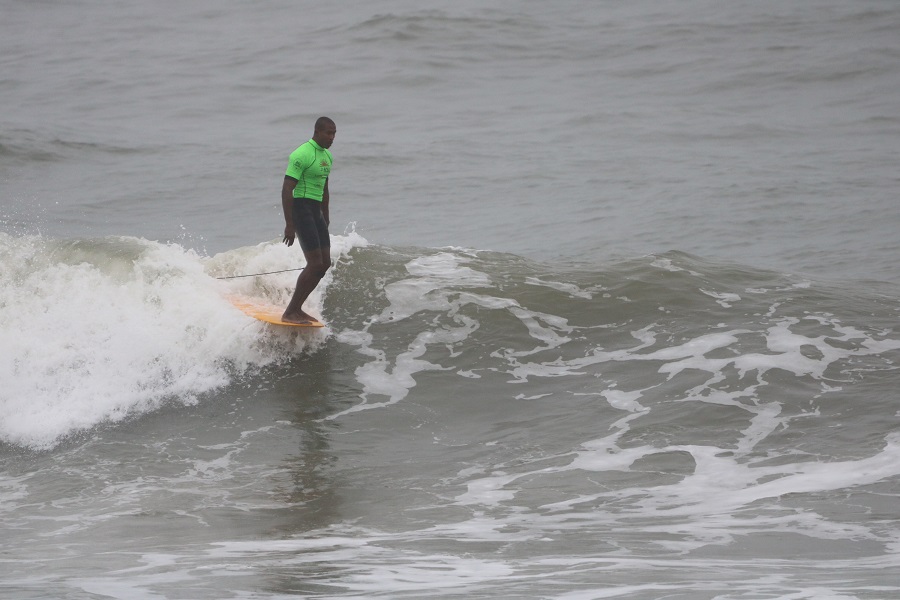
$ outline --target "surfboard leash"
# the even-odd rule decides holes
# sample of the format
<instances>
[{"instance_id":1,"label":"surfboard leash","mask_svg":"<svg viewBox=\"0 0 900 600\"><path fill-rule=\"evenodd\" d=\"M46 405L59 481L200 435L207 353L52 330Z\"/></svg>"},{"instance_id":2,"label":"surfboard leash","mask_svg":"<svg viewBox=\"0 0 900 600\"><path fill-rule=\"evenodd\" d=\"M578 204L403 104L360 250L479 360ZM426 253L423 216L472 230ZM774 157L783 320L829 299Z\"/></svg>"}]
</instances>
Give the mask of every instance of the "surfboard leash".
<instances>
[{"instance_id":1,"label":"surfboard leash","mask_svg":"<svg viewBox=\"0 0 900 600\"><path fill-rule=\"evenodd\" d=\"M249 274L238 275L230 276L216 277L216 279L229 279L251 277L288 272L295 271L302 271L305 267L300 268L288 269L278 271Z\"/></svg>"}]
</instances>

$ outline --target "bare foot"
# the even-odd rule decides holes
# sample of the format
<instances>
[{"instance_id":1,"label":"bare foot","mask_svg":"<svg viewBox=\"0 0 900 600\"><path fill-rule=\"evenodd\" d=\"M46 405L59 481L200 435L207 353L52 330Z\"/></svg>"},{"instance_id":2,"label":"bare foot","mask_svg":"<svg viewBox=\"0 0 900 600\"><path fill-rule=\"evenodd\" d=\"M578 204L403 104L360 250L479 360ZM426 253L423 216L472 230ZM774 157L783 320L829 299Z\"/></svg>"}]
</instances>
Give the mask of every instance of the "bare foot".
<instances>
[{"instance_id":1,"label":"bare foot","mask_svg":"<svg viewBox=\"0 0 900 600\"><path fill-rule=\"evenodd\" d=\"M287 323L300 324L309 324L314 322L317 320L315 318L302 311L295 314L289 315L286 313L282 314L281 320Z\"/></svg>"}]
</instances>

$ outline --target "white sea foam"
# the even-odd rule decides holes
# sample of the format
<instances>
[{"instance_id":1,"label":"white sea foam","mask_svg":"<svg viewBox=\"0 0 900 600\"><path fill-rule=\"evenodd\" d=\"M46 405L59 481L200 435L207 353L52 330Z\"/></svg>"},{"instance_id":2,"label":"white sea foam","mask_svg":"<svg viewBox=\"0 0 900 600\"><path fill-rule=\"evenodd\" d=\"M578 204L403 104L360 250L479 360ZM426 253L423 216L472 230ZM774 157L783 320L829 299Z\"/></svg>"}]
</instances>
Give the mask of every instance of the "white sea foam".
<instances>
[{"instance_id":1,"label":"white sea foam","mask_svg":"<svg viewBox=\"0 0 900 600\"><path fill-rule=\"evenodd\" d=\"M356 370L356 376L363 389L362 403L327 418L334 419L353 412L388 406L402 400L416 384L414 377L416 373L443 368L420 358L431 345L451 345L462 341L481 326L476 320L459 314L461 308L468 305L506 312L515 317L540 344L533 349L506 352L511 360L564 344L570 339L561 334L572 330L563 318L522 308L515 300L475 292L470 289L488 286L492 283L489 276L466 265L469 259L462 253L441 252L414 259L405 265L410 277L389 284L383 289L389 305L368 323L365 331L343 331L338 334L338 340L358 347L358 352L374 359ZM375 324L390 322L395 323L427 311L451 315L456 327L443 326L422 331L410 343L407 350L392 358L372 346L373 338L367 330ZM372 401L373 396L386 397L381 401ZM470 372L466 377L478 377Z\"/></svg>"},{"instance_id":2,"label":"white sea foam","mask_svg":"<svg viewBox=\"0 0 900 600\"><path fill-rule=\"evenodd\" d=\"M546 281L536 277L526 277L525 282L530 285L541 286L564 292L574 297L586 299L592 299L593 295L591 291L584 290L573 284L553 281Z\"/></svg>"},{"instance_id":3,"label":"white sea foam","mask_svg":"<svg viewBox=\"0 0 900 600\"><path fill-rule=\"evenodd\" d=\"M244 248L206 259L179 246L126 238L97 242L81 242L78 249L36 237L16 238L0 233L4 265L28 265L3 271L0 283L0 379L5 383L0 394L0 440L37 449L51 447L66 435L108 421L116 421L156 409L164 402L193 403L203 394L228 384L234 372L279 361L283 349L299 351L325 334L301 336L276 332L236 311L224 297L225 293L243 293L283 304L289 297L297 273L263 278L216 280L215 276L270 271L296 266L299 252L276 243ZM357 237L335 239L333 250L337 258L364 241ZM318 314L328 281L309 298L313 312Z\"/></svg>"},{"instance_id":4,"label":"white sea foam","mask_svg":"<svg viewBox=\"0 0 900 600\"><path fill-rule=\"evenodd\" d=\"M717 292L705 290L701 288L701 292L716 299L717 303L726 308L730 308L735 302L739 302L741 298L738 294L727 292Z\"/></svg>"}]
</instances>

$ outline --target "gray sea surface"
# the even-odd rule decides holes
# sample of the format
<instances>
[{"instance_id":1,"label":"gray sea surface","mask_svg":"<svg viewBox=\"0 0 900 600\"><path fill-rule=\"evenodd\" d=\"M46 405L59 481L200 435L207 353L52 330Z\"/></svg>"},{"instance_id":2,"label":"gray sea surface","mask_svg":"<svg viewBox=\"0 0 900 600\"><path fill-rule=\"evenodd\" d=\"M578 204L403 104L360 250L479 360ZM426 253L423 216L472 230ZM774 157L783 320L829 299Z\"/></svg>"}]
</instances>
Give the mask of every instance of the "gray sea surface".
<instances>
[{"instance_id":1,"label":"gray sea surface","mask_svg":"<svg viewBox=\"0 0 900 600\"><path fill-rule=\"evenodd\" d=\"M12 598L219 598L887 599L900 596L900 329L900 4L893 1L574 1L263 3L206 0L129 3L0 0L0 596ZM308 138L321 114L338 124L330 186L333 268L306 306L328 325L319 331L285 330L250 320L228 302L233 295L284 306L303 262L299 249L283 246L280 188L289 153Z\"/></svg>"}]
</instances>

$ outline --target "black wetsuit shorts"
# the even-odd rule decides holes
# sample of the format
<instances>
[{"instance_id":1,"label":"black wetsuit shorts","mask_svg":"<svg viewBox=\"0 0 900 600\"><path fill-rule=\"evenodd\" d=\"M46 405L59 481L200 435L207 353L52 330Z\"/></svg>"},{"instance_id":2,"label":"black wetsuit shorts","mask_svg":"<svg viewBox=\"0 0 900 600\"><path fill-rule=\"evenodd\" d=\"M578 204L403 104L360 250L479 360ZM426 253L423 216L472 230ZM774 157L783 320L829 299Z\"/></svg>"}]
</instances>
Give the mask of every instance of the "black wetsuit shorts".
<instances>
[{"instance_id":1,"label":"black wetsuit shorts","mask_svg":"<svg viewBox=\"0 0 900 600\"><path fill-rule=\"evenodd\" d=\"M298 237L302 250L308 252L325 248L330 248L330 241L328 227L321 210L322 202L305 198L293 198L292 214L295 231Z\"/></svg>"}]
</instances>

